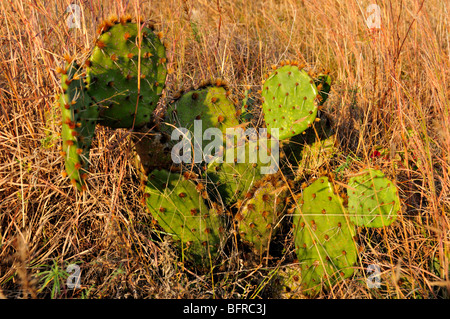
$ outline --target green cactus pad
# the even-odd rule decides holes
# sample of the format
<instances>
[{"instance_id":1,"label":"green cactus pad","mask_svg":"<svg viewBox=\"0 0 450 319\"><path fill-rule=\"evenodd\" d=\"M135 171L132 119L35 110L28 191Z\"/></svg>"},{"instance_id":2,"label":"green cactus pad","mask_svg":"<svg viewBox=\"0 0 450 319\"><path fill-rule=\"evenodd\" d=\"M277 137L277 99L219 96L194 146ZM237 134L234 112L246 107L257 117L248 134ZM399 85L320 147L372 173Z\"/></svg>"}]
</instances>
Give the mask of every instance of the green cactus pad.
<instances>
[{"instance_id":1,"label":"green cactus pad","mask_svg":"<svg viewBox=\"0 0 450 319\"><path fill-rule=\"evenodd\" d=\"M216 210L207 207L195 182L183 178L180 174L174 173L170 173L165 170L155 170L149 175L147 185L145 189L145 194L147 207L152 215L165 232L173 236L173 239L180 244L185 259L189 260L202 265L208 265L217 257L221 244L221 240L223 231L223 226L221 218Z\"/></svg>"},{"instance_id":2,"label":"green cactus pad","mask_svg":"<svg viewBox=\"0 0 450 319\"><path fill-rule=\"evenodd\" d=\"M250 191L255 182L261 180L267 173L276 173L278 162L276 153L271 154L272 144L278 142L269 138L264 146L268 149L261 152L268 155L262 163L259 150L263 150L262 144L254 142L245 142L243 145L232 148L227 148L223 153L222 162L215 160L208 164L206 172L207 177L216 185L224 203L228 205L244 198L246 194ZM250 160L250 153L255 157ZM271 155L275 158L270 158Z\"/></svg>"},{"instance_id":3,"label":"green cactus pad","mask_svg":"<svg viewBox=\"0 0 450 319\"><path fill-rule=\"evenodd\" d=\"M331 127L327 124L325 124L326 120L321 120L320 122L314 124L314 129L309 129L303 134L292 137L283 149L289 162L295 167L297 171L296 175L299 179L304 177L304 174L310 174L318 170L323 165L332 159L338 150L336 146L336 135L332 133Z\"/></svg>"},{"instance_id":4,"label":"green cactus pad","mask_svg":"<svg viewBox=\"0 0 450 319\"><path fill-rule=\"evenodd\" d=\"M168 107L165 119L167 123L179 128L180 127L188 129L192 132L194 128L194 120L202 120L202 137L205 130L209 128L216 128L220 129L225 133L226 128L239 126L239 122L236 116L236 111L235 106L232 101L228 98L229 91L224 86L208 85L196 90L192 90L185 93L177 100ZM171 126L170 132L173 128Z\"/></svg>"},{"instance_id":5,"label":"green cactus pad","mask_svg":"<svg viewBox=\"0 0 450 319\"><path fill-rule=\"evenodd\" d=\"M396 220L401 207L397 188L394 183L387 178L381 171L373 169L368 169L360 175L352 177L349 181L347 190L348 198L348 208L351 220L358 226L371 227L379 227L388 226Z\"/></svg>"},{"instance_id":6,"label":"green cactus pad","mask_svg":"<svg viewBox=\"0 0 450 319\"><path fill-rule=\"evenodd\" d=\"M273 128L279 129L279 139L282 140L301 133L311 125L316 117L317 111L316 98L318 91L313 79L309 76L307 72L295 65L284 65L273 72L263 84L262 93L263 102L262 106L265 121L269 134Z\"/></svg>"},{"instance_id":7,"label":"green cactus pad","mask_svg":"<svg viewBox=\"0 0 450 319\"><path fill-rule=\"evenodd\" d=\"M275 297L281 299L296 299L304 297L301 293L302 292L301 281L301 270L298 264L292 264L285 266L279 268L275 275L275 286L274 284L275 292Z\"/></svg>"},{"instance_id":8,"label":"green cactus pad","mask_svg":"<svg viewBox=\"0 0 450 319\"><path fill-rule=\"evenodd\" d=\"M311 144L305 144L302 149L300 157L302 157L298 163L297 175L301 177L303 173L309 174L313 172L318 170L321 166L333 157L337 150L336 145L336 135L332 135L326 139L322 140L318 140Z\"/></svg>"},{"instance_id":9,"label":"green cactus pad","mask_svg":"<svg viewBox=\"0 0 450 319\"><path fill-rule=\"evenodd\" d=\"M293 220L295 228L295 243L296 251L302 272L302 284L306 293L315 294L320 290L322 283L326 285L333 284L336 280L348 277L353 274L352 265L357 261L357 250L353 237L355 233L354 227L346 217L346 211L341 197L335 194L333 186L327 177L321 177L304 189L299 205L295 211Z\"/></svg>"},{"instance_id":10,"label":"green cactus pad","mask_svg":"<svg viewBox=\"0 0 450 319\"><path fill-rule=\"evenodd\" d=\"M78 71L78 67L74 64L66 64L65 70L61 73L61 84L63 92L60 96L58 101L61 109L62 117L62 150L61 154L64 158L65 164L65 173L70 180L72 184L80 190L84 190L84 182L89 166L89 154L91 143L93 138L98 117L98 108L90 98L85 89L84 80L82 76Z\"/></svg>"},{"instance_id":11,"label":"green cactus pad","mask_svg":"<svg viewBox=\"0 0 450 319\"><path fill-rule=\"evenodd\" d=\"M173 133L177 133L179 137L184 139L179 143L188 143L190 152L189 163L193 162L198 163L211 161L214 157L207 157L203 151L214 144L222 145L225 141L224 135L227 128L237 127L239 123L236 113L235 106L232 101L228 98L229 92L224 84L219 80L214 83L208 83L200 88L183 93L180 97L169 106L164 118L165 122L160 125L162 131L175 140ZM206 129L218 129L222 134L218 137L215 132L209 131L213 135L207 136ZM177 130L175 129L183 129L188 131ZM185 134L191 134L187 137Z\"/></svg>"},{"instance_id":12,"label":"green cactus pad","mask_svg":"<svg viewBox=\"0 0 450 319\"><path fill-rule=\"evenodd\" d=\"M243 241L251 245L257 254L262 257L268 250L272 239L275 235L279 228L279 224L285 207L285 200L288 194L288 189L285 183L280 180L275 180L271 181L266 181L261 185L251 191L250 198L246 199L235 217L237 223L238 231Z\"/></svg>"},{"instance_id":13,"label":"green cactus pad","mask_svg":"<svg viewBox=\"0 0 450 319\"><path fill-rule=\"evenodd\" d=\"M156 107L164 86L167 73L165 47L151 29L123 20L119 20L122 22L110 21L111 27L105 28L97 40L96 45L88 62L87 74L89 93L95 102L101 106L101 119L100 124L113 128L132 128L134 123L134 127L138 128L150 122L152 113Z\"/></svg>"}]
</instances>

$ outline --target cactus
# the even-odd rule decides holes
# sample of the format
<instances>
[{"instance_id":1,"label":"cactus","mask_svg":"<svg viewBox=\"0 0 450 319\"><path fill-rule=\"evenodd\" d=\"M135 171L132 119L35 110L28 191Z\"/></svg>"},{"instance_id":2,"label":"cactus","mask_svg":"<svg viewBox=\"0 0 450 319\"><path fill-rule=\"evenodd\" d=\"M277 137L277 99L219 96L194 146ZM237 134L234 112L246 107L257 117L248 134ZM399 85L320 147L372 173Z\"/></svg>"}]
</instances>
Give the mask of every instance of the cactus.
<instances>
[{"instance_id":1,"label":"cactus","mask_svg":"<svg viewBox=\"0 0 450 319\"><path fill-rule=\"evenodd\" d=\"M84 80L82 76L78 71L78 65L66 58L68 60L65 66L64 70L59 70L61 74L61 84L63 93L59 97L59 103L62 115L62 149L61 154L64 158L65 164L65 169L63 175L68 177L73 185L79 190L85 190L84 180L86 177L89 165L89 151L94 134L98 116L98 108L90 98L85 89Z\"/></svg>"},{"instance_id":2,"label":"cactus","mask_svg":"<svg viewBox=\"0 0 450 319\"><path fill-rule=\"evenodd\" d=\"M236 110L235 104L229 99L230 92L222 80L216 80L203 85L198 89L185 92L169 106L165 118L164 132L168 132L168 128L184 128L194 133L194 138L201 133L197 142L203 141L205 130L211 128L217 128L221 130L223 140L218 144L223 146L209 157L202 155L201 160L207 162L206 176L217 185L224 203L228 205L243 197L251 188L254 182L262 178L260 170L262 163L255 159L250 161L250 154L257 154L257 144L248 142L240 133L244 133L242 126L247 125L239 123L239 114ZM201 120L201 131L195 132L194 120ZM235 128L236 137L226 135L228 128ZM198 163L196 158L194 153L194 161ZM269 142L269 148L273 145Z\"/></svg>"},{"instance_id":3,"label":"cactus","mask_svg":"<svg viewBox=\"0 0 450 319\"><path fill-rule=\"evenodd\" d=\"M209 163L206 172L206 176L217 186L222 199L223 203L227 205L237 201L239 199L244 198L245 194L250 191L254 183L262 178L259 168L257 163L250 164L247 162L240 163L236 160L241 156L245 156L245 160L249 158L249 150L252 146L247 142L243 148L236 148L236 156L233 147L228 151L224 152L224 156L222 162L216 161Z\"/></svg>"},{"instance_id":4,"label":"cactus","mask_svg":"<svg viewBox=\"0 0 450 319\"><path fill-rule=\"evenodd\" d=\"M301 293L302 289L301 284L301 270L298 264L291 264L279 268L276 273L274 277L274 286L275 294L276 298L283 299L296 299L302 296Z\"/></svg>"},{"instance_id":5,"label":"cactus","mask_svg":"<svg viewBox=\"0 0 450 319\"><path fill-rule=\"evenodd\" d=\"M304 134L297 135L289 139L289 142L284 145L283 149L289 162L295 166L297 179L303 178L305 174L311 174L323 165L331 160L331 159L337 151L336 142L336 136L333 132L331 126L326 117L324 117L318 122L314 123L313 127L305 131Z\"/></svg>"},{"instance_id":6,"label":"cactus","mask_svg":"<svg viewBox=\"0 0 450 319\"><path fill-rule=\"evenodd\" d=\"M179 145L183 145L183 158L177 160L187 161L197 163L211 162L214 158L213 148L208 148L213 145L216 147L215 152L219 151L218 147L223 146L225 133L227 128L236 127L239 125L234 103L229 98L230 92L225 84L222 80L218 79L216 81L204 83L201 87L185 92L179 92L175 94L176 100L170 104L164 117L164 122L158 124L162 130L172 141L178 138L172 133L176 133L183 139L175 147ZM222 134L218 138L213 131L204 132L211 128L220 130ZM205 145L204 140L212 140L211 144ZM207 147L209 151L203 152ZM209 137L206 133L212 133ZM188 152L191 154L184 154Z\"/></svg>"},{"instance_id":7,"label":"cactus","mask_svg":"<svg viewBox=\"0 0 450 319\"><path fill-rule=\"evenodd\" d=\"M322 140L318 140L310 145L306 144L302 150L301 155L301 159L298 164L298 171L297 175L301 176L300 175L304 172L309 174L315 171L320 167L327 161L332 158L336 151L336 135L332 135L326 139Z\"/></svg>"},{"instance_id":8,"label":"cactus","mask_svg":"<svg viewBox=\"0 0 450 319\"><path fill-rule=\"evenodd\" d=\"M208 83L197 89L186 92L180 96L177 100L168 107L165 119L168 124L180 128L185 128L191 131L194 129L193 125L195 120L201 120L202 128L202 137L205 130L209 128L219 128L225 133L226 128L239 126L239 122L236 113L235 104L228 98L230 92L224 83L219 79L214 82Z\"/></svg>"},{"instance_id":9,"label":"cactus","mask_svg":"<svg viewBox=\"0 0 450 319\"><path fill-rule=\"evenodd\" d=\"M256 185L249 194L248 198L244 201L235 217L237 224L238 231L242 240L250 244L254 250L260 257L268 251L271 240L278 230L281 219L285 206L285 200L288 194L288 187L276 174L257 183L261 185Z\"/></svg>"},{"instance_id":10,"label":"cactus","mask_svg":"<svg viewBox=\"0 0 450 319\"><path fill-rule=\"evenodd\" d=\"M93 50L92 54L87 62L87 79L89 93L94 101L100 105L100 124L114 128L138 128L151 121L152 113L155 109L165 83L167 73L165 49L159 38L161 34L156 35L151 28L132 23L128 16L120 19L112 18L104 22L99 28L100 35Z\"/></svg>"},{"instance_id":11,"label":"cactus","mask_svg":"<svg viewBox=\"0 0 450 319\"><path fill-rule=\"evenodd\" d=\"M400 203L397 188L393 182L386 178L381 171L373 169L367 169L360 175L352 177L349 181L347 190L348 196L348 206L350 218L357 226L374 227L379 227L388 226L396 220L400 207Z\"/></svg>"},{"instance_id":12,"label":"cactus","mask_svg":"<svg viewBox=\"0 0 450 319\"><path fill-rule=\"evenodd\" d=\"M168 137L163 132L159 132L155 129L150 129L145 126L132 133L133 149L133 164L139 176L140 180L146 181L149 173L155 169L169 169L173 163L170 152L171 144Z\"/></svg>"},{"instance_id":13,"label":"cactus","mask_svg":"<svg viewBox=\"0 0 450 319\"><path fill-rule=\"evenodd\" d=\"M305 130L312 124L316 117L318 108L316 98L318 94L318 90L313 80L303 68L303 66L299 66L297 62L291 62L278 68L272 67L275 69L273 73L269 74L263 85L262 94L263 101L262 108L264 112L264 118L269 134L273 128L279 128L279 138L283 140L301 133Z\"/></svg>"},{"instance_id":14,"label":"cactus","mask_svg":"<svg viewBox=\"0 0 450 319\"><path fill-rule=\"evenodd\" d=\"M152 113L156 106L164 86L167 72L166 68L165 47L160 41L161 33L153 34L153 27L146 27L131 22L131 18L127 16L120 19L113 17L103 22L98 29L100 35L96 42L96 46L91 55L85 63L87 73L75 72L78 66L68 67L61 71L63 94L59 97L59 102L63 111L62 116L63 126L62 130L63 144L62 154L64 155L66 170L63 175L68 175L72 182L80 191L86 187L83 182L88 166L89 150L96 123L115 128L141 128L152 121ZM146 141L140 141L135 144L147 145ZM146 158L146 152L140 154L142 158ZM137 146L137 151L142 152L142 147ZM70 65L72 58L66 58ZM86 79L81 81L82 74Z\"/></svg>"},{"instance_id":15,"label":"cactus","mask_svg":"<svg viewBox=\"0 0 450 319\"><path fill-rule=\"evenodd\" d=\"M202 158L204 178L215 186L208 189L197 179L192 179L190 174L172 173L166 170L172 163L169 157L170 142L167 133L175 128L185 128L195 133L195 120L202 120L201 139L205 139L204 132L210 128L218 128L226 138L227 128L244 128L253 117L254 101L250 89L246 90L242 108L236 112L236 103L230 99L230 91L221 79L209 82L176 98L168 108L163 123L154 123L153 115L165 84L167 74L165 48L161 41L161 33L155 34L152 27L132 23L129 17L118 19L113 17L101 24L95 48L85 64L86 73L68 57L65 69L60 69L62 92L58 100L62 115L62 154L65 162L65 174L79 190L84 190L89 161L89 151L97 123L113 128L132 128L134 145L142 175L147 179L144 194L146 207L164 234L169 234L180 247L184 258L199 265L212 267L224 244L225 230L223 210L237 206L235 221L240 238L262 257L268 250L284 212L291 184L280 180L278 173L266 177L262 168L278 170L260 157L263 146L245 138L233 143L227 138L218 153L224 158ZM395 221L401 207L397 187L378 170L369 169L350 179L348 187L348 214L342 198L335 193L332 182L326 177L321 177L305 188L294 209L294 242L301 275L296 268L282 276L295 280L294 286L282 282L290 290L296 289L299 280L305 292L315 294L323 284L330 286L337 280L351 276L357 257L357 247L354 240L355 226L384 227ZM313 173L334 152L335 138L326 127L318 126L322 131L310 129L308 134L300 135L316 121L317 113L330 94L331 78L326 72L315 76L308 73L295 61L286 61L267 76L261 91L265 124L272 137L264 150L278 167L278 155L266 151L278 149L278 138L282 140L291 139L286 145L296 157L300 172ZM212 203L208 197L217 190L223 203ZM295 145L300 140L300 151ZM153 123L160 131L154 130Z\"/></svg>"},{"instance_id":16,"label":"cactus","mask_svg":"<svg viewBox=\"0 0 450 319\"><path fill-rule=\"evenodd\" d=\"M354 233L354 226L348 222L342 198L335 193L332 184L327 177L321 177L304 189L299 207L296 207L293 220L295 228L295 246L302 273L302 284L307 293L314 294L318 292L323 282L327 285L334 283L337 279L348 277L353 273L352 265L356 262L357 256L356 244L353 240Z\"/></svg>"},{"instance_id":17,"label":"cactus","mask_svg":"<svg viewBox=\"0 0 450 319\"><path fill-rule=\"evenodd\" d=\"M221 244L221 240L224 230L222 221L218 210L213 208L209 209L203 199L204 193L200 184L188 179L177 173L170 173L165 170L155 170L149 175L147 185L145 191L146 205L152 215L165 232L172 235L174 240L179 243L185 259L207 267L217 257Z\"/></svg>"},{"instance_id":18,"label":"cactus","mask_svg":"<svg viewBox=\"0 0 450 319\"><path fill-rule=\"evenodd\" d=\"M278 141L272 138L263 140L264 136L262 134L258 141L251 140L249 141L238 141L236 147L229 145L223 153L223 158L219 158L209 163L206 172L206 176L217 186L223 201L226 205L232 204L238 200L243 199L257 181L261 180L266 174L277 172L278 158Z\"/></svg>"}]
</instances>

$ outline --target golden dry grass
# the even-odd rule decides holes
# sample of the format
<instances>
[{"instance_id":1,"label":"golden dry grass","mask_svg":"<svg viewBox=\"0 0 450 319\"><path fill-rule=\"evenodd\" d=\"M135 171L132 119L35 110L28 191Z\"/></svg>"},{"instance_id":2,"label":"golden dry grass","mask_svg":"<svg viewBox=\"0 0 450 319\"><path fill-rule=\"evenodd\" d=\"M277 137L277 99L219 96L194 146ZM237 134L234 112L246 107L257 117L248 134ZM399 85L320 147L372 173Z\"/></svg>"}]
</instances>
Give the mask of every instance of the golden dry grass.
<instances>
[{"instance_id":1,"label":"golden dry grass","mask_svg":"<svg viewBox=\"0 0 450 319\"><path fill-rule=\"evenodd\" d=\"M79 195L61 176L63 165L58 149L58 110L53 107L59 86L56 68L62 64L64 54L84 57L93 46L97 24L112 14L139 14L163 32L168 46L168 65L172 71L166 85L166 98L179 89L219 76L228 82L236 98L242 99L244 88L249 85L258 91L264 73L281 60L296 59L305 62L314 69L329 68L333 81L332 93L324 110L333 118L343 154L333 168L348 163L342 173L349 174L362 167L377 164L398 184L403 207L401 216L394 225L381 229L359 231L358 243L362 248L355 276L320 294L319 298L440 298L449 296L450 218L450 41L449 5L445 0L380 1L382 23L379 32L370 32L365 23L369 1L311 0L228 1L224 0L105 1L91 0L76 2L82 9L81 29L68 30L64 11L71 2L64 0L46 1L0 0L0 297L15 298L39 297L112 298L225 298L276 297L271 280L277 263L263 267L248 265L236 245L214 275L194 272L178 263L176 253L168 241L160 241L149 225L149 217L140 203L141 194L130 159L129 144L124 132L99 129L91 153L91 172L88 192ZM67 289L62 279L61 289L52 291L57 281L44 285L41 274L52 268L54 262L62 269L75 262L82 268L82 288L73 290ZM367 264L377 263L382 271L382 288L368 289L365 282ZM387 148L390 157L373 159L369 156L375 148ZM396 156L403 156L401 163L395 161Z\"/></svg>"}]
</instances>

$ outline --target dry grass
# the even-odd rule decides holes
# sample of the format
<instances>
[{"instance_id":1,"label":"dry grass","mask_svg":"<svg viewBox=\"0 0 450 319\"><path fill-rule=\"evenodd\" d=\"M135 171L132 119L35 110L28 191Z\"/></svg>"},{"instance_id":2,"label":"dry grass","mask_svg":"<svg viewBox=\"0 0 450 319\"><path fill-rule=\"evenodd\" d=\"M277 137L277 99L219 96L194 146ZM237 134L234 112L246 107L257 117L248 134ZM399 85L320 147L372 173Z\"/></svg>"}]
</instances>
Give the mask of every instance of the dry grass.
<instances>
[{"instance_id":1,"label":"dry grass","mask_svg":"<svg viewBox=\"0 0 450 319\"><path fill-rule=\"evenodd\" d=\"M139 200L141 196L124 132L99 129L91 153L92 165L88 191L80 195L61 177L62 161L58 149L58 111L53 108L59 85L56 70L65 54L84 56L92 49L97 23L112 14L139 14L155 23L158 29L163 31L169 48L168 63L173 72L168 77L166 99L176 90L212 78L221 77L228 81L236 97L241 98L246 84L258 90L264 74L273 64L285 59L298 59L317 69L330 68L334 83L325 111L332 117L341 142L342 154L331 169L348 164L342 172L347 175L362 167L378 164L399 186L404 209L398 221L389 228L370 230L360 229L358 242L362 249L354 278L346 280L321 294L319 298L437 298L449 296L450 218L450 44L449 5L445 0L381 1L382 29L375 33L369 32L364 20L369 1L310 0L225 1L188 0L140 1L105 1L97 0L75 1L82 9L82 27L68 31L64 10L72 1L0 0L0 297L13 298L39 297L112 298L226 298L275 297L271 276L279 263L289 263L293 258L287 253L264 267L246 263L245 256L236 245L230 248L223 264L211 274L197 273L177 262L177 253L166 239L162 242L149 224L149 218ZM81 266L81 289L70 290L56 279L45 285L40 274L55 268L53 263L64 270L71 262ZM377 263L382 271L382 288L368 289L364 280L366 266ZM377 146L388 149L390 157L373 159L369 156ZM401 163L395 161L395 156L403 156ZM285 249L292 252L292 244Z\"/></svg>"}]
</instances>

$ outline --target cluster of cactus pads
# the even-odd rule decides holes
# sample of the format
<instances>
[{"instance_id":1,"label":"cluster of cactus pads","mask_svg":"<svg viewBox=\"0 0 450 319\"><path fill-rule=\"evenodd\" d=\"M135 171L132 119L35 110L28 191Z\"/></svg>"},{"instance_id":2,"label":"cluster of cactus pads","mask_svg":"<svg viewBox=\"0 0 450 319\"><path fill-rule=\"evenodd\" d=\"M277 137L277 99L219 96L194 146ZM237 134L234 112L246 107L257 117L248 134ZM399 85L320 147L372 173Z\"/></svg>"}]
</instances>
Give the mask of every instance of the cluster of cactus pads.
<instances>
[{"instance_id":1,"label":"cluster of cactus pads","mask_svg":"<svg viewBox=\"0 0 450 319\"><path fill-rule=\"evenodd\" d=\"M337 193L335 187L328 177L324 176L319 178L303 190L299 203L294 212L295 238L295 244L298 257L301 262L300 268L304 271L302 278L303 287L314 293L320 288L322 283L328 284L335 283L336 279L348 277L353 274L353 265L357 259L357 250L356 243L353 238L355 234L355 226L370 227L384 227L389 225L396 219L400 209L400 202L397 188L380 170L368 169L351 178L346 188L348 200L348 205L344 205L344 201Z\"/></svg>"},{"instance_id":2,"label":"cluster of cactus pads","mask_svg":"<svg viewBox=\"0 0 450 319\"><path fill-rule=\"evenodd\" d=\"M86 190L90 147L97 124L115 129L124 128L144 135L134 140L146 186L144 192L144 203L160 233L170 235L177 244L184 259L198 265L212 267L222 251L231 227L235 227L236 232L243 243L252 248L262 261L264 255L269 254L271 241L283 222L292 217L295 248L298 259L298 271L294 275L303 292L317 293L322 286L331 286L336 280L351 276L358 256L355 226L370 227L385 227L395 221L400 209L397 187L378 170L371 169L355 174L347 183L348 202L340 196L331 176L320 176L306 188L296 189L297 181L285 176L278 157L273 151L303 141L300 148L293 146L289 157L305 175L313 174L336 151L334 135L328 129L325 140L320 138L314 123L318 121L317 114L330 93L331 79L327 73L314 75L296 61L283 61L267 74L260 91L262 100L261 111L268 134L256 136L266 137L263 144L253 143L249 137L235 141L235 137L228 138L227 128L247 128L252 122L248 89L240 111L225 82L216 79L191 90L176 93L162 116L155 116L155 110L164 89L167 73L165 47L161 41L162 33L156 33L151 26L134 22L129 17L117 18L113 17L101 24L95 46L89 58L80 66L68 57L64 68L60 69L62 92L58 100L62 115L62 150L65 166L65 174L80 191ZM214 154L223 156L208 158L194 155L191 159L192 165L173 165L170 149L175 145L170 136L176 131L189 138L188 143L204 149L203 140L208 140L208 128L218 128L222 133L221 148ZM262 147L271 158L276 158L276 169L270 174L261 173L269 162L255 155ZM315 131L312 142L307 140L311 130ZM201 130L196 132L197 125L201 119ZM147 136L158 135L158 140Z\"/></svg>"},{"instance_id":3,"label":"cluster of cactus pads","mask_svg":"<svg viewBox=\"0 0 450 319\"><path fill-rule=\"evenodd\" d=\"M62 134L63 142L61 154L65 157L65 170L62 176L68 176L73 184L80 190L84 190L89 161L89 151L95 128L97 124L112 128L138 128L152 122L152 114L161 95L167 74L165 48L160 39L160 33L155 34L153 28L132 22L131 15L120 18L112 17L101 24L98 29L99 36L91 55L82 65L78 65L72 57L65 57L66 63L64 67L57 70L61 75L61 84L63 93L59 97L59 104L61 109L63 125Z\"/></svg>"}]
</instances>

